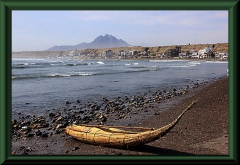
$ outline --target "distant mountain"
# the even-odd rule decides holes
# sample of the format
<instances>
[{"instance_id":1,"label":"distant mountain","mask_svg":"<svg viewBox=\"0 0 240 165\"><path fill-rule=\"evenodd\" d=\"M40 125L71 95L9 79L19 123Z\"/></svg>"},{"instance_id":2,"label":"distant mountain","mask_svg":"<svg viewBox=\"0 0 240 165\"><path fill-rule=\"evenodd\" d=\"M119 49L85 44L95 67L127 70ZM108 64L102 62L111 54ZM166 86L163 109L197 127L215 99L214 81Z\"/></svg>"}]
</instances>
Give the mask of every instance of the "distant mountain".
<instances>
[{"instance_id":1,"label":"distant mountain","mask_svg":"<svg viewBox=\"0 0 240 165\"><path fill-rule=\"evenodd\" d=\"M121 47L130 46L128 43L121 39L117 39L117 38L111 35L106 34L105 36L100 35L93 41L89 43L86 43L84 42L77 45L71 46L54 46L46 50L51 51L63 51L68 50L83 49L92 48L96 49L111 48Z\"/></svg>"}]
</instances>

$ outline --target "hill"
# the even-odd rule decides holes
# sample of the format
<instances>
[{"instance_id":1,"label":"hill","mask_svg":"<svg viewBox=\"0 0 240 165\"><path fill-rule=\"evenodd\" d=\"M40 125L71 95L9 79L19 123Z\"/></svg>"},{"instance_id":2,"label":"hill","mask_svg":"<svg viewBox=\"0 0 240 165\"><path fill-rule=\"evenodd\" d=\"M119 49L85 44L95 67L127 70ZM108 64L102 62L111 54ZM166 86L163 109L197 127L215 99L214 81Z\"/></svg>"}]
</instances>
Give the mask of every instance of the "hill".
<instances>
[{"instance_id":1,"label":"hill","mask_svg":"<svg viewBox=\"0 0 240 165\"><path fill-rule=\"evenodd\" d=\"M93 49L111 48L119 47L128 46L130 45L122 39L118 39L111 35L107 34L104 36L101 35L99 36L91 42L89 43L84 42L74 46L54 46L46 50L51 51L65 51L69 50L84 49L92 48Z\"/></svg>"}]
</instances>

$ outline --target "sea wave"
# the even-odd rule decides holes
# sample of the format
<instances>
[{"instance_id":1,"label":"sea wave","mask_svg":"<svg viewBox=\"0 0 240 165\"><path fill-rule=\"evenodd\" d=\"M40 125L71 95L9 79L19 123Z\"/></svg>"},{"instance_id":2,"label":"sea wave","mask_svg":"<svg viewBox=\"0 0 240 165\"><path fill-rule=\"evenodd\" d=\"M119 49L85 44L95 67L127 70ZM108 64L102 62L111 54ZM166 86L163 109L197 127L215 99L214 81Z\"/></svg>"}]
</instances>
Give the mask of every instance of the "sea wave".
<instances>
[{"instance_id":1,"label":"sea wave","mask_svg":"<svg viewBox=\"0 0 240 165\"><path fill-rule=\"evenodd\" d=\"M99 61L95 63L100 64L101 64L101 65L105 63L101 61Z\"/></svg>"},{"instance_id":2,"label":"sea wave","mask_svg":"<svg viewBox=\"0 0 240 165\"><path fill-rule=\"evenodd\" d=\"M32 58L34 59L26 58L28 59L20 58L12 58L12 61L27 61L31 60L32 62L32 60L37 61L44 61L46 59L39 59L35 58L37 59Z\"/></svg>"},{"instance_id":3,"label":"sea wave","mask_svg":"<svg viewBox=\"0 0 240 165\"><path fill-rule=\"evenodd\" d=\"M71 66L69 67L74 66L80 66L91 65L91 63L84 62L76 63L78 62L74 63L66 63L62 61L53 61L49 62L37 62L21 63L13 63L12 66L13 69L17 69L30 68L39 68L50 67L67 66L65 67Z\"/></svg>"},{"instance_id":4,"label":"sea wave","mask_svg":"<svg viewBox=\"0 0 240 165\"><path fill-rule=\"evenodd\" d=\"M35 75L37 74L33 75L12 75L12 80L22 79L26 79L41 78L46 78L61 77L65 77L80 76L90 76L95 75L95 73L85 72L76 72L74 73L53 73L42 75Z\"/></svg>"},{"instance_id":5,"label":"sea wave","mask_svg":"<svg viewBox=\"0 0 240 165\"><path fill-rule=\"evenodd\" d=\"M175 62L186 61L190 61L188 60L149 60L149 62Z\"/></svg>"},{"instance_id":6,"label":"sea wave","mask_svg":"<svg viewBox=\"0 0 240 165\"><path fill-rule=\"evenodd\" d=\"M86 72L76 72L72 73L55 73L49 74L45 77L64 77L79 76L89 76L94 75L94 73Z\"/></svg>"},{"instance_id":7,"label":"sea wave","mask_svg":"<svg viewBox=\"0 0 240 165\"><path fill-rule=\"evenodd\" d=\"M173 66L169 66L167 67L174 68L178 68L191 67L196 65L175 65Z\"/></svg>"},{"instance_id":8,"label":"sea wave","mask_svg":"<svg viewBox=\"0 0 240 165\"><path fill-rule=\"evenodd\" d=\"M19 63L15 64L12 64L12 68L25 68L29 67L29 63Z\"/></svg>"},{"instance_id":9,"label":"sea wave","mask_svg":"<svg viewBox=\"0 0 240 165\"><path fill-rule=\"evenodd\" d=\"M93 72L58 72L48 73L38 74L34 74L28 75L30 74L24 75L23 74L17 75L12 75L12 80L20 79L24 79L41 78L50 78L65 77L82 76L94 76L99 75L116 74L126 73L141 72L155 71L161 69L163 69L155 66L133 66L128 68L117 70L100 70Z\"/></svg>"},{"instance_id":10,"label":"sea wave","mask_svg":"<svg viewBox=\"0 0 240 165\"><path fill-rule=\"evenodd\" d=\"M205 63L221 63L225 64L229 62L227 61L205 61Z\"/></svg>"},{"instance_id":11,"label":"sea wave","mask_svg":"<svg viewBox=\"0 0 240 165\"><path fill-rule=\"evenodd\" d=\"M191 61L187 63L195 65L198 64L202 64L199 62L195 61Z\"/></svg>"}]
</instances>

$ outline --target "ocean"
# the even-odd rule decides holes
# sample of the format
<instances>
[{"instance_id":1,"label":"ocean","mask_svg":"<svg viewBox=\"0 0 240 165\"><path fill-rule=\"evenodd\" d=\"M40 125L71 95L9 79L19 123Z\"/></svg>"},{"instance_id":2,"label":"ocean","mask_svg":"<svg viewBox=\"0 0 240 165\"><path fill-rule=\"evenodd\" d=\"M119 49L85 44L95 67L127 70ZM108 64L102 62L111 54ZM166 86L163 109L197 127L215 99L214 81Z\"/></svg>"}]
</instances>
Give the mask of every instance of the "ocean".
<instances>
[{"instance_id":1,"label":"ocean","mask_svg":"<svg viewBox=\"0 0 240 165\"><path fill-rule=\"evenodd\" d=\"M174 89L182 89L196 85L205 82L227 76L228 65L228 61L216 61L194 60L189 59L185 60L91 60L69 59L59 58L33 59L12 58L12 115L16 118L18 113L27 115L29 114L42 115L51 110L60 108L66 105L67 101L68 103L79 101L83 104L87 104L95 102L99 102L104 98L110 100L119 97L138 95L142 95L156 91L160 91Z\"/></svg>"}]
</instances>

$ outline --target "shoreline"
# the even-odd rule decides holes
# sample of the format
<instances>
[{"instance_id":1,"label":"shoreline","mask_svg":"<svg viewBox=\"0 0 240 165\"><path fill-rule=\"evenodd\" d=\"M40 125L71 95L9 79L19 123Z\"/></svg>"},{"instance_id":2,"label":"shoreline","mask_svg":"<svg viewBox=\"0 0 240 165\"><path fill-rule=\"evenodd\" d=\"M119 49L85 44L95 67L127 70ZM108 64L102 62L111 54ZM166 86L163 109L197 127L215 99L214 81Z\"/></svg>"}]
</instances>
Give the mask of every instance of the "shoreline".
<instances>
[{"instance_id":1,"label":"shoreline","mask_svg":"<svg viewBox=\"0 0 240 165\"><path fill-rule=\"evenodd\" d=\"M197 103L186 113L175 127L167 134L160 139L142 146L125 149L111 148L91 145L82 143L65 134L64 130L57 132L51 127L39 128L32 129L30 133L26 131L18 131L20 138L16 140L12 137L12 154L15 155L93 155L228 155L228 95L228 77L224 77L220 79L213 80L205 85L192 89L186 94L168 99L159 104L152 103L149 107L144 107L139 112L139 109L133 109L130 113L123 117L116 120L116 113L110 114L104 125L126 125L158 128L169 123L174 119L194 100L199 99ZM41 136L37 136L36 131L40 129L42 133L47 132L56 132L45 136L48 137Z\"/></svg>"},{"instance_id":2,"label":"shoreline","mask_svg":"<svg viewBox=\"0 0 240 165\"><path fill-rule=\"evenodd\" d=\"M161 61L168 60L184 60L203 61L228 61L228 59L211 58L107 58L109 59L101 58L79 58L67 57L61 58L55 57L51 57L35 56L12 56L12 59L43 59L62 59L69 60L67 59L76 60L99 60L103 61L114 60L132 61L137 60L157 60Z\"/></svg>"}]
</instances>

